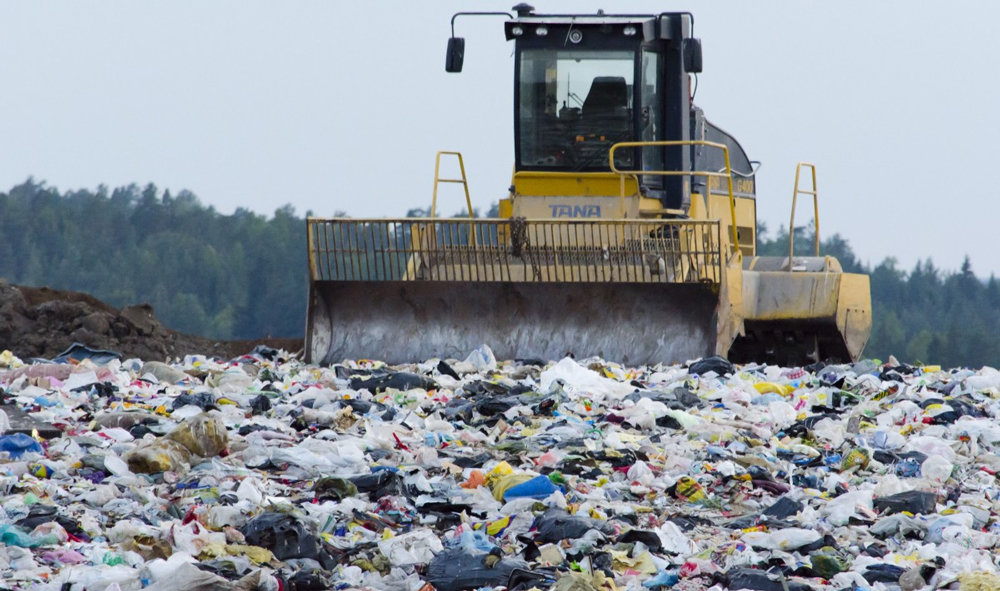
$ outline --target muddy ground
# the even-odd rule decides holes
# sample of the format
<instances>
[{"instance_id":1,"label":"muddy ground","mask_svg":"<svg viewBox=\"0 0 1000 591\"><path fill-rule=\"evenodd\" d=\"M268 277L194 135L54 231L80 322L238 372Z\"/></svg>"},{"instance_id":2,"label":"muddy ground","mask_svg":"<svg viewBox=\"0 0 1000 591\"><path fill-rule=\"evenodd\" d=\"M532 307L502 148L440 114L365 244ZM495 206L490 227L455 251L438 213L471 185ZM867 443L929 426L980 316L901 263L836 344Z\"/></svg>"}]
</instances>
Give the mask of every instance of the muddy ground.
<instances>
[{"instance_id":1,"label":"muddy ground","mask_svg":"<svg viewBox=\"0 0 1000 591\"><path fill-rule=\"evenodd\" d=\"M229 359L251 351L258 343L295 352L302 350L303 339L269 338L245 341L219 341L172 331L156 319L153 308L148 303L117 309L87 294L76 292L12 285L0 279L0 350L9 349L21 359L40 358L52 359L77 342L92 348L116 351L126 358L136 357L146 360L165 360L191 354L201 354Z\"/></svg>"}]
</instances>

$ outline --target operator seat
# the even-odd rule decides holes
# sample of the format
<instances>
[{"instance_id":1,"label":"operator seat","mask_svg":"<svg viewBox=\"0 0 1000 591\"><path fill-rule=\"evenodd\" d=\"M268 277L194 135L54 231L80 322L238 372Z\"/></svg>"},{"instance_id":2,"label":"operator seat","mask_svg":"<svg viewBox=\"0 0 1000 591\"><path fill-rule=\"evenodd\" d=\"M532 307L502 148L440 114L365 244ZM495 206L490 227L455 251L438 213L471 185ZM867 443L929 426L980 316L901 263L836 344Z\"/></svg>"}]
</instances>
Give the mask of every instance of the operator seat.
<instances>
[{"instance_id":1,"label":"operator seat","mask_svg":"<svg viewBox=\"0 0 1000 591\"><path fill-rule=\"evenodd\" d=\"M624 77L612 76L599 76L594 78L590 89L582 107L582 116L586 118L592 117L621 116L627 115L628 97L628 87Z\"/></svg>"}]
</instances>

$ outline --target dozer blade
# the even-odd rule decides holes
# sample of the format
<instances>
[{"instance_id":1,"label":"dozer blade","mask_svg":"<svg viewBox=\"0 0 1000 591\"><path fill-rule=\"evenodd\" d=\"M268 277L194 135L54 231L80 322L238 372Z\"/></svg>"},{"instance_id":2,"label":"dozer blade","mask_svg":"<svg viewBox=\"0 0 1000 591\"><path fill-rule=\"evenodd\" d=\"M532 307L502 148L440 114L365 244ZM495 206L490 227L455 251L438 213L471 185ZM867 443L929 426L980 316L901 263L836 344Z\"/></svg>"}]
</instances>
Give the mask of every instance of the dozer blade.
<instances>
[{"instance_id":1,"label":"dozer blade","mask_svg":"<svg viewBox=\"0 0 1000 591\"><path fill-rule=\"evenodd\" d=\"M490 346L498 359L533 358L550 361L571 354L579 359L597 356L631 365L681 362L717 353L718 293L711 285L688 284L676 285L576 283L502 283L375 281L313 283L309 309L307 350L312 361L328 365L347 359L377 359L396 364L434 358L463 358L482 343Z\"/></svg>"},{"instance_id":2,"label":"dozer blade","mask_svg":"<svg viewBox=\"0 0 1000 591\"><path fill-rule=\"evenodd\" d=\"M725 354L736 333L742 329L738 258L724 258L718 221L595 220L567 222L544 220L388 220L312 219L308 220L311 276L306 348L309 361L328 364L348 359L368 358L400 363L437 358L463 358L479 345L488 344L499 359L538 358L548 361L570 353L579 358L596 356L629 364L675 363L713 354Z\"/></svg>"}]
</instances>

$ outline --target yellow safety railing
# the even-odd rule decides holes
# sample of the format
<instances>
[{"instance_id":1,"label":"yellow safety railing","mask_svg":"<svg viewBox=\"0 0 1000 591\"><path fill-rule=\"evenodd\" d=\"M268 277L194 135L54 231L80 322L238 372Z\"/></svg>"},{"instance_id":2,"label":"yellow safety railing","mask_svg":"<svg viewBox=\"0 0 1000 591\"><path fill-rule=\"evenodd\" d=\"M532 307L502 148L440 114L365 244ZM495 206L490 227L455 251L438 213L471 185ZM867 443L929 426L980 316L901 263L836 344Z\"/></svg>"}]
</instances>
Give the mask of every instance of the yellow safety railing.
<instances>
[{"instance_id":1,"label":"yellow safety railing","mask_svg":"<svg viewBox=\"0 0 1000 591\"><path fill-rule=\"evenodd\" d=\"M430 218L436 218L436 208L439 183L454 183L463 185L467 205L468 217L471 221L475 218L471 202L470 192L468 186L463 157L460 152L452 151L438 151L436 155L435 166L435 176L431 207L429 213ZM444 179L440 178L440 163L442 155L449 155L457 157L458 162L461 175L461 179ZM475 227L470 223L469 227L473 241L475 241ZM413 235L415 240L421 239L421 232L417 232Z\"/></svg>"},{"instance_id":2,"label":"yellow safety railing","mask_svg":"<svg viewBox=\"0 0 1000 591\"><path fill-rule=\"evenodd\" d=\"M416 281L674 283L721 283L723 276L724 243L723 224L717 220L656 220L584 219L572 221L545 219L444 219L408 218L382 219L308 218L310 276L313 281Z\"/></svg>"},{"instance_id":3,"label":"yellow safety railing","mask_svg":"<svg viewBox=\"0 0 1000 591\"><path fill-rule=\"evenodd\" d=\"M624 215L625 209L625 176L633 176L638 184L638 176L643 175L668 176L697 176L727 178L731 218L733 252L739 252L739 247L735 200L732 181L729 152L726 145L719 143L700 140L673 140L665 141L623 142L614 144L609 151L609 162L611 171L619 175L621 184L621 206ZM692 146L697 145L721 149L724 155L725 163L724 172L706 171L696 171L624 170L619 170L615 165L614 152L620 148L634 148L680 146Z\"/></svg>"},{"instance_id":4,"label":"yellow safety railing","mask_svg":"<svg viewBox=\"0 0 1000 591\"><path fill-rule=\"evenodd\" d=\"M820 243L819 236L820 226L818 210L818 193L816 181L816 168L814 164L805 162L799 162L796 168L792 207L789 228L789 250L788 267L791 271L793 267L795 228L795 216L797 197L800 194L812 195L814 207L815 233L814 241L815 243L815 256L820 256ZM803 167L807 167L811 170L812 190L808 190L800 189L800 174Z\"/></svg>"},{"instance_id":5,"label":"yellow safety railing","mask_svg":"<svg viewBox=\"0 0 1000 591\"><path fill-rule=\"evenodd\" d=\"M436 155L434 185L430 215L431 218L436 217L436 208L439 183L453 183L462 184L464 189L468 210L468 216L470 219L474 218L472 204L465 171L463 158L461 152L449 151L439 151ZM440 178L440 162L443 155L457 156L461 174L461 179L444 179Z\"/></svg>"}]
</instances>

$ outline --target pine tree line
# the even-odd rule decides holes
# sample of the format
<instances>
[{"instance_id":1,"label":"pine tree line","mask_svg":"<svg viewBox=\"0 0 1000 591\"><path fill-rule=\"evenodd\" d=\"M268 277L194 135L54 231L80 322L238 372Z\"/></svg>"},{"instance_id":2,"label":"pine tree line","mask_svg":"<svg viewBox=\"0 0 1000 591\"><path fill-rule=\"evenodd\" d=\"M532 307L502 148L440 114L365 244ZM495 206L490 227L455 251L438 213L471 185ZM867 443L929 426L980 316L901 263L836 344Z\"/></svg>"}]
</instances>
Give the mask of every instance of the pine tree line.
<instances>
[{"instance_id":1,"label":"pine tree line","mask_svg":"<svg viewBox=\"0 0 1000 591\"><path fill-rule=\"evenodd\" d=\"M87 292L117 307L143 302L152 304L158 317L174 330L221 339L236 339L302 335L305 316L306 261L305 222L289 204L276 210L270 219L241 208L231 215L223 215L201 204L195 194L184 190L175 195L151 185L141 188L135 185L118 188L61 192L31 180L0 196L0 276L13 283Z\"/></svg>"},{"instance_id":2,"label":"pine tree line","mask_svg":"<svg viewBox=\"0 0 1000 591\"><path fill-rule=\"evenodd\" d=\"M0 195L0 277L13 283L87 292L117 307L145 301L153 305L158 317L174 330L221 339L248 339L266 336L302 336L308 284L305 221L289 204L279 208L269 218L242 208L230 215L221 214L186 190L174 195L150 185L61 192L31 179ZM867 273L871 275L874 327L865 355L885 359L892 353L901 361L935 363L951 366L1000 365L1000 286L994 276L985 281L975 276L968 258L958 272L941 271L929 260L920 262L909 273L899 268L896 259L888 258L873 266L862 264L842 237L834 235L821 242L821 252L838 257L845 271ZM772 239L763 223L758 229L758 254L786 257L789 235L782 227ZM807 254L813 250L811 229L796 231L796 253ZM410 210L409 217L426 216L426 210ZM496 216L495 204L486 217Z\"/></svg>"}]
</instances>

